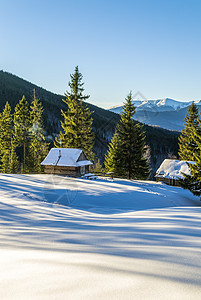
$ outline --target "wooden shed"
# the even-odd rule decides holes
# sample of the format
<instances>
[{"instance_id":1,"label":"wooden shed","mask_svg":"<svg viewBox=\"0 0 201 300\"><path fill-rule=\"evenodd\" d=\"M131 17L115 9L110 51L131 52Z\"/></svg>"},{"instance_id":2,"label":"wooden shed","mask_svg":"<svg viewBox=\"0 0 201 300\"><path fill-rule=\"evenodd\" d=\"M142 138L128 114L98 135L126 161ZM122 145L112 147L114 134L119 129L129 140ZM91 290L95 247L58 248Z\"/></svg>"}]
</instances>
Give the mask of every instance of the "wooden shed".
<instances>
[{"instance_id":1,"label":"wooden shed","mask_svg":"<svg viewBox=\"0 0 201 300\"><path fill-rule=\"evenodd\" d=\"M83 150L79 149L65 148L52 148L44 160L44 161L40 164L44 166L44 172L50 174L67 175L75 177L78 177L85 174L89 173L89 165L92 165L92 162L88 160L88 159L86 155Z\"/></svg>"},{"instance_id":2,"label":"wooden shed","mask_svg":"<svg viewBox=\"0 0 201 300\"><path fill-rule=\"evenodd\" d=\"M162 163L158 170L157 169L155 177L157 182L163 182L169 185L175 186L179 186L179 179L183 179L184 178L183 173L189 175L192 173L188 164L191 163L191 164L195 162L191 162L169 159L165 159Z\"/></svg>"}]
</instances>

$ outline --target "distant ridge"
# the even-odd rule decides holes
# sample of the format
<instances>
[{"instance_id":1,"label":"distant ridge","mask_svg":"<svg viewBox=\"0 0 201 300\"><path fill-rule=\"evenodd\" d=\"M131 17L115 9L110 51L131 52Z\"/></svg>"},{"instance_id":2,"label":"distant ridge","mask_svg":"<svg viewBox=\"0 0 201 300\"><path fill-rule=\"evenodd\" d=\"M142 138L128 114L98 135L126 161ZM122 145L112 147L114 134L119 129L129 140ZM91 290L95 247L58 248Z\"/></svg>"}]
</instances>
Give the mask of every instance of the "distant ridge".
<instances>
[{"instance_id":1,"label":"distant ridge","mask_svg":"<svg viewBox=\"0 0 201 300\"><path fill-rule=\"evenodd\" d=\"M192 104L193 101L184 102L175 100L168 98L153 100L133 100L133 104L134 104L136 108L136 112L134 116L134 119L145 124L164 128L169 130L173 130L180 131L184 128L184 119L187 112L188 106ZM124 105L120 105L116 106L110 108L109 111L116 112L114 113L120 114ZM196 100L195 103L201 111L201 100Z\"/></svg>"}]
</instances>

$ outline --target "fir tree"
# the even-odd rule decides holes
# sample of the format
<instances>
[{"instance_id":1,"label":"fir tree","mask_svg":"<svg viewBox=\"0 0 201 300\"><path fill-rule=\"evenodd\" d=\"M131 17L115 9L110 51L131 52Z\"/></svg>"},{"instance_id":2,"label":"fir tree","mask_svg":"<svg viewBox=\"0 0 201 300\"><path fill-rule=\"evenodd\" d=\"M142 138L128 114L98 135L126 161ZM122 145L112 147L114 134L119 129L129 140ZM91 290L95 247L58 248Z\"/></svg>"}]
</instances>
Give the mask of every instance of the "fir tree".
<instances>
[{"instance_id":1,"label":"fir tree","mask_svg":"<svg viewBox=\"0 0 201 300\"><path fill-rule=\"evenodd\" d=\"M92 130L93 122L92 113L88 107L83 103L80 104L83 106L83 113L81 122L82 130L82 138L81 149L83 149L88 158L93 161L94 159L93 147L94 145L94 133Z\"/></svg>"},{"instance_id":2,"label":"fir tree","mask_svg":"<svg viewBox=\"0 0 201 300\"><path fill-rule=\"evenodd\" d=\"M31 104L30 109L30 126L31 124L30 133L29 154L29 170L34 173L41 173L43 169L42 168L41 163L47 154L48 150L48 145L45 141L43 126L43 121L42 117L43 109L41 102L34 95L34 98Z\"/></svg>"},{"instance_id":3,"label":"fir tree","mask_svg":"<svg viewBox=\"0 0 201 300\"><path fill-rule=\"evenodd\" d=\"M109 146L109 150L105 161L106 170L110 172L114 172L114 175L135 179L147 179L150 173L148 163L145 157L146 148L145 143L145 135L142 129L142 126L138 123L135 125L133 118L135 112L135 108L132 102L132 94L130 93L126 99L121 116L121 120L117 126L116 132Z\"/></svg>"},{"instance_id":4,"label":"fir tree","mask_svg":"<svg viewBox=\"0 0 201 300\"><path fill-rule=\"evenodd\" d=\"M12 144L10 158L10 162L9 167L10 173L17 173L19 169L19 163L17 155L15 151L15 149L13 143Z\"/></svg>"},{"instance_id":5,"label":"fir tree","mask_svg":"<svg viewBox=\"0 0 201 300\"><path fill-rule=\"evenodd\" d=\"M2 154L1 159L1 167L2 173L10 173L10 156L11 152L7 150L8 151L4 151Z\"/></svg>"},{"instance_id":6,"label":"fir tree","mask_svg":"<svg viewBox=\"0 0 201 300\"><path fill-rule=\"evenodd\" d=\"M136 168L135 164L136 158L135 160L136 154L135 148L136 144L136 135L135 126L133 118L133 116L135 112L135 108L132 102L132 96L131 91L130 93L125 100L126 100L124 104L123 110L121 114L121 118L119 123L117 126L117 131L120 145L119 154L121 157L121 170L122 176L130 178L133 178L132 174L135 174L135 168Z\"/></svg>"},{"instance_id":7,"label":"fir tree","mask_svg":"<svg viewBox=\"0 0 201 300\"><path fill-rule=\"evenodd\" d=\"M197 196L201 196L201 134L199 130L198 129L197 131L195 127L193 131L194 137L194 141L197 146L196 151L194 151L193 158L194 163L188 163L189 167L191 169L191 173L190 175L182 174L184 175L184 179L182 180L180 180L180 184L183 188L188 189L195 195ZM199 121L199 125L201 126L201 121Z\"/></svg>"},{"instance_id":8,"label":"fir tree","mask_svg":"<svg viewBox=\"0 0 201 300\"><path fill-rule=\"evenodd\" d=\"M126 99L121 116L121 120L117 126L117 131L119 136L120 148L119 153L121 157L122 171L122 175L128 177L129 179L133 178L134 179L146 179L149 175L149 167L145 155L146 150L145 143L145 135L142 129L142 127L138 122L135 126L133 118L135 112L135 108L132 102L132 94L130 93Z\"/></svg>"},{"instance_id":9,"label":"fir tree","mask_svg":"<svg viewBox=\"0 0 201 300\"><path fill-rule=\"evenodd\" d=\"M16 106L15 108L14 117L14 142L16 147L22 147L23 157L22 173L23 172L28 172L29 170L28 158L29 154L28 153L30 137L30 127L31 123L30 122L30 118L29 105L24 96L22 98Z\"/></svg>"},{"instance_id":10,"label":"fir tree","mask_svg":"<svg viewBox=\"0 0 201 300\"><path fill-rule=\"evenodd\" d=\"M105 171L108 172L113 172L115 177L121 175L120 158L119 151L120 151L119 138L117 133L116 131L110 142L108 151L105 157L105 163L104 161L105 167Z\"/></svg>"},{"instance_id":11,"label":"fir tree","mask_svg":"<svg viewBox=\"0 0 201 300\"><path fill-rule=\"evenodd\" d=\"M201 131L201 127L199 121L199 111L197 107L194 102L188 107L188 112L185 118L185 127L182 131L182 133L180 137L179 138L179 156L181 160L193 161L194 159L194 154L198 153L198 148L195 137L195 133L197 133L200 135Z\"/></svg>"},{"instance_id":12,"label":"fir tree","mask_svg":"<svg viewBox=\"0 0 201 300\"><path fill-rule=\"evenodd\" d=\"M11 108L8 102L7 102L3 111L1 114L0 119L0 129L1 127L0 134L0 150L1 166L2 172L7 173L13 173L12 164L14 158L13 155L15 151L12 140L13 140L13 131L12 124L13 120L12 119ZM17 165L17 156L15 156L15 162Z\"/></svg>"},{"instance_id":13,"label":"fir tree","mask_svg":"<svg viewBox=\"0 0 201 300\"><path fill-rule=\"evenodd\" d=\"M83 95L84 90L83 85L85 84L81 81L83 77L79 70L76 66L74 74L70 75L71 79L68 85L69 85L70 91L65 93L66 99L62 99L68 105L68 110L66 111L61 110L61 113L64 119L64 121L60 123L63 130L59 133L59 138L55 140L55 147L72 148L78 148L84 150L88 158L92 160L94 159L93 149L94 139L94 134L92 130L93 119L92 118L92 113L89 108L82 102L90 97L87 95Z\"/></svg>"},{"instance_id":14,"label":"fir tree","mask_svg":"<svg viewBox=\"0 0 201 300\"><path fill-rule=\"evenodd\" d=\"M135 179L146 179L148 178L150 174L149 159L147 156L147 148L145 140L146 140L145 132L143 130L143 125L142 125L139 123L138 122L135 126L136 141L135 144L135 163L133 167L133 174Z\"/></svg>"}]
</instances>

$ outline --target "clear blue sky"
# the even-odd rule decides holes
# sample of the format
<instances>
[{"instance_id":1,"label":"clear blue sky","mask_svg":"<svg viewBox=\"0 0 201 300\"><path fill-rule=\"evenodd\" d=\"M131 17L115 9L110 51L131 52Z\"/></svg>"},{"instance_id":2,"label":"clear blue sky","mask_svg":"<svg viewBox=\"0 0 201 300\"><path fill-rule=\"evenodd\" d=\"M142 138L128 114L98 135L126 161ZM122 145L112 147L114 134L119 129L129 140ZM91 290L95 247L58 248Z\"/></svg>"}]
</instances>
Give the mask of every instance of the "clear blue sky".
<instances>
[{"instance_id":1,"label":"clear blue sky","mask_svg":"<svg viewBox=\"0 0 201 300\"><path fill-rule=\"evenodd\" d=\"M10 72L47 89L55 93L64 94L69 80L69 74L74 72L74 67L78 65L84 80L86 93L91 95L89 102L106 108L114 105L121 104L131 89L134 95L138 90L149 99L155 99L167 97L183 101L201 99L201 0L106 0L79 0L75 1L61 0L0 0L0 69Z\"/></svg>"}]
</instances>

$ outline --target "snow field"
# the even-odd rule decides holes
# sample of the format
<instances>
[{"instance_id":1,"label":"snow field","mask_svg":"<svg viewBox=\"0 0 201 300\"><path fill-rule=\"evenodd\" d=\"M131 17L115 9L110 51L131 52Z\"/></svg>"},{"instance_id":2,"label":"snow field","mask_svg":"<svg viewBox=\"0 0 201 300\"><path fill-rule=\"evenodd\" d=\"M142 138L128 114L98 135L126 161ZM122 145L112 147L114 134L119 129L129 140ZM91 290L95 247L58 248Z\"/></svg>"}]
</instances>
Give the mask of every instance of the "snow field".
<instances>
[{"instance_id":1,"label":"snow field","mask_svg":"<svg viewBox=\"0 0 201 300\"><path fill-rule=\"evenodd\" d=\"M0 276L0 299L201 299L201 208L199 199L193 196L187 191L174 187L170 187L160 183L122 180L108 181L101 179L96 181L67 179L58 176L40 175L0 175L0 182L0 263L1 267Z\"/></svg>"}]
</instances>

